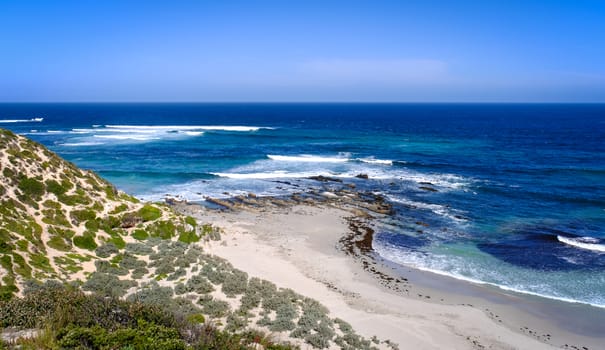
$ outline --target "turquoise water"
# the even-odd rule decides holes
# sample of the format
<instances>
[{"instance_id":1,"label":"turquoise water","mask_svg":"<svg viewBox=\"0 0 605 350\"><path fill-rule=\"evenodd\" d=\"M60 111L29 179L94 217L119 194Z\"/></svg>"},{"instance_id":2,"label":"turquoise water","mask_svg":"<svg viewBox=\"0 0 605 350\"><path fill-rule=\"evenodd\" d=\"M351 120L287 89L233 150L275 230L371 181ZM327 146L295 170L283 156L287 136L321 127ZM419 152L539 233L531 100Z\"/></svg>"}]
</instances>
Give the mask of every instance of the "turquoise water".
<instances>
[{"instance_id":1,"label":"turquoise water","mask_svg":"<svg viewBox=\"0 0 605 350\"><path fill-rule=\"evenodd\" d=\"M547 297L605 307L605 105L341 104L0 104L0 125L35 139L81 167L95 170L120 188L145 200L161 200L169 195L202 202L207 196L222 197L251 192L261 195L284 195L324 185L306 178L316 175L339 177L347 183L355 183L359 190L381 193L395 206L395 216L379 223L374 245L380 255L393 262L463 279ZM354 178L361 173L369 175L369 180Z\"/></svg>"}]
</instances>

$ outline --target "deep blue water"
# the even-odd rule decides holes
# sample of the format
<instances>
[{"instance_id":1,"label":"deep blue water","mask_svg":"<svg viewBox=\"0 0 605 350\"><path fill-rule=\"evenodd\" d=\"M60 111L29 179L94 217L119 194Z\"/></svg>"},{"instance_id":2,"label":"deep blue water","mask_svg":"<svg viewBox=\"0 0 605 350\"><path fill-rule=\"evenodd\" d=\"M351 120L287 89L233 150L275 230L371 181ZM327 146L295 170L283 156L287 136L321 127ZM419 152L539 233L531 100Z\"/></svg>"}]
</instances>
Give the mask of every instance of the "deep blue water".
<instances>
[{"instance_id":1,"label":"deep blue water","mask_svg":"<svg viewBox=\"0 0 605 350\"><path fill-rule=\"evenodd\" d=\"M31 137L83 168L93 169L125 191L144 199L159 200L169 195L202 201L206 196L224 196L252 192L263 195L282 195L321 185L305 178L314 175L338 176L362 189L381 193L395 205L396 216L380 223L374 244L378 253L394 262L461 278L533 294L605 307L605 105L399 104L0 104L0 126ZM369 181L353 177L359 173L369 174Z\"/></svg>"}]
</instances>

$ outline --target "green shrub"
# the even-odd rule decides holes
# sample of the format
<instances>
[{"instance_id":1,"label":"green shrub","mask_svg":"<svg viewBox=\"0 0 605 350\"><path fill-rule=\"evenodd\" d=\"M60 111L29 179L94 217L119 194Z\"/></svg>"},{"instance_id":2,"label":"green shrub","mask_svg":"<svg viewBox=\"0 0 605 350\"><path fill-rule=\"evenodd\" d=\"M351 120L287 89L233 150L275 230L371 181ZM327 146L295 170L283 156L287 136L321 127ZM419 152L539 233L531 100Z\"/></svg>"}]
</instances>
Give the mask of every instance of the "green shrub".
<instances>
[{"instance_id":1,"label":"green shrub","mask_svg":"<svg viewBox=\"0 0 605 350\"><path fill-rule=\"evenodd\" d=\"M33 199L38 199L46 193L46 188L44 184L40 181L34 178L30 178L24 177L19 182L18 187L24 195Z\"/></svg>"},{"instance_id":2,"label":"green shrub","mask_svg":"<svg viewBox=\"0 0 605 350\"><path fill-rule=\"evenodd\" d=\"M200 238L194 231L190 231L188 232L181 232L178 239L179 239L179 241L186 243L192 243L197 242L201 239Z\"/></svg>"},{"instance_id":3,"label":"green shrub","mask_svg":"<svg viewBox=\"0 0 605 350\"><path fill-rule=\"evenodd\" d=\"M127 210L128 208L129 207L125 204L120 204L120 205L115 207L114 210L111 211L110 214L118 214Z\"/></svg>"},{"instance_id":4,"label":"green shrub","mask_svg":"<svg viewBox=\"0 0 605 350\"><path fill-rule=\"evenodd\" d=\"M147 229L150 235L155 237L159 237L163 239L167 239L171 238L175 235L176 227L172 221L165 220L163 221L157 221L147 227Z\"/></svg>"},{"instance_id":5,"label":"green shrub","mask_svg":"<svg viewBox=\"0 0 605 350\"><path fill-rule=\"evenodd\" d=\"M144 240L148 238L149 236L146 231L141 229L138 229L133 232L132 237L138 240Z\"/></svg>"},{"instance_id":6,"label":"green shrub","mask_svg":"<svg viewBox=\"0 0 605 350\"><path fill-rule=\"evenodd\" d=\"M63 348L75 348L88 347L92 345L96 348L107 349L131 348L135 349L160 350L175 350L186 349L186 344L181 338L177 329L169 328L140 320L136 328L121 328L114 331L108 331L98 326L94 326L89 328L79 327L67 327L59 336L58 345Z\"/></svg>"},{"instance_id":7,"label":"green shrub","mask_svg":"<svg viewBox=\"0 0 605 350\"><path fill-rule=\"evenodd\" d=\"M57 250L62 251L70 251L72 247L71 242L71 241L59 236L54 236L50 238L50 239L47 243L48 246Z\"/></svg>"},{"instance_id":8,"label":"green shrub","mask_svg":"<svg viewBox=\"0 0 605 350\"><path fill-rule=\"evenodd\" d=\"M186 216L185 218L185 222L195 228L197 226L197 222L194 218L190 216Z\"/></svg>"},{"instance_id":9,"label":"green shrub","mask_svg":"<svg viewBox=\"0 0 605 350\"><path fill-rule=\"evenodd\" d=\"M145 204L138 212L138 213L141 218L144 222L148 221L152 221L157 219L161 217L161 210L158 208L149 204Z\"/></svg>"},{"instance_id":10,"label":"green shrub","mask_svg":"<svg viewBox=\"0 0 605 350\"><path fill-rule=\"evenodd\" d=\"M93 235L88 233L83 234L85 235L78 236L74 236L73 239L73 244L82 249L84 249L92 251L96 249L97 245Z\"/></svg>"},{"instance_id":11,"label":"green shrub","mask_svg":"<svg viewBox=\"0 0 605 350\"><path fill-rule=\"evenodd\" d=\"M68 189L66 188L61 184L54 180L47 180L46 183L46 187L47 191L56 195L57 197L62 195L66 193Z\"/></svg>"},{"instance_id":12,"label":"green shrub","mask_svg":"<svg viewBox=\"0 0 605 350\"><path fill-rule=\"evenodd\" d=\"M115 233L113 234L112 234L110 239L109 242L113 243L116 247L120 249L124 249L126 245L126 243L122 237Z\"/></svg>"},{"instance_id":13,"label":"green shrub","mask_svg":"<svg viewBox=\"0 0 605 350\"><path fill-rule=\"evenodd\" d=\"M90 220L95 220L96 218L96 213L92 210L85 209L83 210L72 210L70 214L70 217L78 223Z\"/></svg>"}]
</instances>

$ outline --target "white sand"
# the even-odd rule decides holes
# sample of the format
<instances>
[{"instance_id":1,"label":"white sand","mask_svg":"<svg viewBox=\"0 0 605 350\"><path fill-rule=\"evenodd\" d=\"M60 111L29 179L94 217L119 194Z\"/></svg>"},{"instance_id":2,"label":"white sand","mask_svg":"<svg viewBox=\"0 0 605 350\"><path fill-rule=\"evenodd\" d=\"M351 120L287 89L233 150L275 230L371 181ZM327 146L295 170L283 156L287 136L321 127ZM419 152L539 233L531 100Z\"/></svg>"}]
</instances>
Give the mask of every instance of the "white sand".
<instances>
[{"instance_id":1,"label":"white sand","mask_svg":"<svg viewBox=\"0 0 605 350\"><path fill-rule=\"evenodd\" d=\"M348 230L347 223L343 218L351 214L340 209L298 206L293 208L256 212L241 211L224 213L208 212L196 215L206 222L210 222L225 228L224 242L212 243L210 249L212 253L227 259L237 268L245 271L250 275L269 280L281 287L291 288L301 294L318 300L329 309L333 317L339 317L350 323L359 334L369 338L375 335L382 340L388 339L399 344L399 349L552 349L553 347L505 327L490 318L483 312L473 307L457 305L445 305L423 301L403 296L380 286L375 279L356 262L336 249L337 242Z\"/></svg>"}]
</instances>

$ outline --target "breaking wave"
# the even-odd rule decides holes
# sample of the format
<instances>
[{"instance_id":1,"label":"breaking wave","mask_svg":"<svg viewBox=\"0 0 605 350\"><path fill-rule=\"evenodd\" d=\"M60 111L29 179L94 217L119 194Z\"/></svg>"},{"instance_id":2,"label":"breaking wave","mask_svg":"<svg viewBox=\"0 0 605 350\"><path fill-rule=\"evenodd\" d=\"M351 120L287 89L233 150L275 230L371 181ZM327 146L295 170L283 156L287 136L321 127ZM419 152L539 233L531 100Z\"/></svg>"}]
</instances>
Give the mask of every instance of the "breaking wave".
<instances>
[{"instance_id":1,"label":"breaking wave","mask_svg":"<svg viewBox=\"0 0 605 350\"><path fill-rule=\"evenodd\" d=\"M557 234L557 240L567 245L576 247L582 249L594 251L599 252L605 252L605 245L598 243L603 242L597 238L589 237L565 237Z\"/></svg>"}]
</instances>

